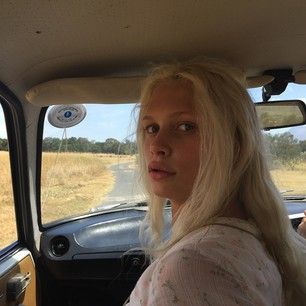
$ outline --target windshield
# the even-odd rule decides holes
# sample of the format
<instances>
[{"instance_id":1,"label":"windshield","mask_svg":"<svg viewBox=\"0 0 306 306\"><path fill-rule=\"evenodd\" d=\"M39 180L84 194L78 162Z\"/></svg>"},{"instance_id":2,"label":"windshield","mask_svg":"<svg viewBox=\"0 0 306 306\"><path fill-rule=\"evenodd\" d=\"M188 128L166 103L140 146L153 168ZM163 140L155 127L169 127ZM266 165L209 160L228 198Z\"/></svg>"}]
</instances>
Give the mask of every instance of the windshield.
<instances>
[{"instance_id":1,"label":"windshield","mask_svg":"<svg viewBox=\"0 0 306 306\"><path fill-rule=\"evenodd\" d=\"M266 148L267 158L271 174L275 183L279 190L285 197L300 196L306 195L306 125L301 126L279 129L268 131L263 131ZM289 84L285 92L278 96L272 96L271 101L276 100L289 100L298 99L306 102L306 87L301 85ZM249 91L254 101L262 101L261 92L261 88L257 88Z\"/></svg>"},{"instance_id":2,"label":"windshield","mask_svg":"<svg viewBox=\"0 0 306 306\"><path fill-rule=\"evenodd\" d=\"M134 104L86 104L86 117L79 123L71 127L56 127L49 122L52 107L49 107L44 121L41 174L41 196L42 224L102 210L107 210L132 205L144 206L146 199L138 181L138 172L136 164L137 152L135 137L135 119L138 115ZM263 132L267 151L267 157L272 176L281 193L285 196L306 195L306 126L300 126ZM285 93L280 96L273 97L273 100L290 99L306 99L306 86L289 85ZM249 91L254 101L262 101L260 88Z\"/></svg>"}]
</instances>

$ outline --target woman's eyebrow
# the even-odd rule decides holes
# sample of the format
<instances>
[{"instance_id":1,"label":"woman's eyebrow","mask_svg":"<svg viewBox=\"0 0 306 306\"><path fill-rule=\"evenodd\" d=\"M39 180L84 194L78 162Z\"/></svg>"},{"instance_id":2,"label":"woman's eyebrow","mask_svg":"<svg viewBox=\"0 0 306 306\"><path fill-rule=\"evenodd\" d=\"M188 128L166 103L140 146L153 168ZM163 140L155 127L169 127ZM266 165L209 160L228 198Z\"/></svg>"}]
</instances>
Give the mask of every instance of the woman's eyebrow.
<instances>
[{"instance_id":1,"label":"woman's eyebrow","mask_svg":"<svg viewBox=\"0 0 306 306\"><path fill-rule=\"evenodd\" d=\"M179 111L175 112L170 115L172 117L179 117L181 115L189 115L193 116L195 113L191 111L187 110L189 111Z\"/></svg>"},{"instance_id":2,"label":"woman's eyebrow","mask_svg":"<svg viewBox=\"0 0 306 306\"><path fill-rule=\"evenodd\" d=\"M181 115L194 115L194 113L190 111L178 111L173 113L172 113L168 116L171 117L179 117ZM150 120L154 119L154 116L150 115L146 115L142 117L142 120Z\"/></svg>"},{"instance_id":3,"label":"woman's eyebrow","mask_svg":"<svg viewBox=\"0 0 306 306\"><path fill-rule=\"evenodd\" d=\"M146 115L142 117L142 120L151 120L154 118L152 116Z\"/></svg>"}]
</instances>

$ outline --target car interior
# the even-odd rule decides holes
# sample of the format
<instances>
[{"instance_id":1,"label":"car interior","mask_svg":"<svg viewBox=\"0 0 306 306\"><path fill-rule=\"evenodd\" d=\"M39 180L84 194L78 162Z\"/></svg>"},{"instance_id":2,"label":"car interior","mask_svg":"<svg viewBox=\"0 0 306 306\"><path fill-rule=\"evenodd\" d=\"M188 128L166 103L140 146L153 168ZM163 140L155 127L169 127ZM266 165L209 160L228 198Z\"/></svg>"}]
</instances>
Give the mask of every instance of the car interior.
<instances>
[{"instance_id":1,"label":"car interior","mask_svg":"<svg viewBox=\"0 0 306 306\"><path fill-rule=\"evenodd\" d=\"M226 1L169 0L145 1L138 0L86 1L6 1L1 3L0 92L0 159L2 186L0 192L0 221L3 226L0 241L0 306L68 306L123 305L149 261L140 248L139 228L147 210L147 202L137 184L137 165L135 155L134 119L143 79L154 65L165 62L185 60L204 56L224 59L244 71L249 92L256 104L266 137L271 141L286 140L293 153L290 159L279 154L277 162L270 156L273 163L271 170L276 177L283 180L279 185L293 227L296 231L306 209L306 137L306 2L298 1ZM164 211L166 240L171 230L171 208L168 202Z\"/></svg>"}]
</instances>

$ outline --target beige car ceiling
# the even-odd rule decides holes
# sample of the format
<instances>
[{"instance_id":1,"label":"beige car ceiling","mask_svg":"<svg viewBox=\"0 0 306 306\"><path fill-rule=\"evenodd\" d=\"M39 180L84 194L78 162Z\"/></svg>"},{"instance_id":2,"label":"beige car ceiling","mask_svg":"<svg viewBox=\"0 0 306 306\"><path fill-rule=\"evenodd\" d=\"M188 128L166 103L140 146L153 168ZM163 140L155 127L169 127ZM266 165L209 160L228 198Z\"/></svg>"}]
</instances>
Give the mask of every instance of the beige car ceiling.
<instances>
[{"instance_id":1,"label":"beige car ceiling","mask_svg":"<svg viewBox=\"0 0 306 306\"><path fill-rule=\"evenodd\" d=\"M118 102L126 97L133 100L137 95L140 77L144 75L151 64L174 59L185 59L201 55L220 57L230 61L247 72L248 76L260 75L266 69L291 67L295 72L306 67L306 1L244 0L227 1L217 0L206 1L202 0L123 0L89 1L67 0L63 1L31 0L1 1L0 17L1 21L0 33L1 37L0 58L0 81L10 88L21 100L25 100L26 91L36 97L32 102L39 105L62 103L55 99L60 95L69 94L65 88L73 89L57 79L96 77L88 80L87 91L103 88L104 95L92 93L94 98L103 102ZM56 80L46 85L49 89L53 83L52 91L55 96L47 101L37 93L45 92L45 87L38 84ZM128 86L121 86L129 77L133 77ZM72 80L72 84L80 84L80 80ZM89 86L92 80L96 81L96 86Z\"/></svg>"}]
</instances>

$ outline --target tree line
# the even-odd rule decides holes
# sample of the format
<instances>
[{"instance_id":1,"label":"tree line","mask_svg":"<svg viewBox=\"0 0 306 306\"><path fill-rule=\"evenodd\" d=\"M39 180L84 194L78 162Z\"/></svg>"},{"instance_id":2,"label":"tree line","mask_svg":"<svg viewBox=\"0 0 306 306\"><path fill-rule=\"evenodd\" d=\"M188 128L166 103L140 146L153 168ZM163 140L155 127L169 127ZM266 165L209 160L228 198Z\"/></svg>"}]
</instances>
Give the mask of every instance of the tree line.
<instances>
[{"instance_id":1,"label":"tree line","mask_svg":"<svg viewBox=\"0 0 306 306\"><path fill-rule=\"evenodd\" d=\"M103 153L128 155L137 154L137 149L136 142L128 140L121 142L114 138L109 138L102 142L95 141L80 137L79 138L73 137L61 140L61 139L53 137L47 137L43 139L42 146L42 150L46 152L55 152L59 151L64 152L80 152ZM270 165L274 165L275 168L280 164L286 165L292 167L298 162L302 160L306 160L306 140L299 141L289 131L284 133L275 135L269 134L264 134L264 139L267 150L268 158L270 161ZM0 138L0 151L8 151L8 144L7 139Z\"/></svg>"},{"instance_id":2,"label":"tree line","mask_svg":"<svg viewBox=\"0 0 306 306\"><path fill-rule=\"evenodd\" d=\"M265 134L264 139L270 167L273 168L277 168L281 165L289 166L292 170L295 165L301 161L306 161L306 140L300 141L293 136L290 132L285 132L285 133L273 135L271 134Z\"/></svg>"},{"instance_id":3,"label":"tree line","mask_svg":"<svg viewBox=\"0 0 306 306\"><path fill-rule=\"evenodd\" d=\"M121 142L114 138L109 138L102 142L93 141L86 138L80 137L79 138L73 137L68 138L61 141L61 139L52 137L47 137L43 139L42 148L43 151L52 152L56 152L60 150L62 152L79 152L102 153L130 155L135 154L137 150L135 142L128 140Z\"/></svg>"},{"instance_id":4,"label":"tree line","mask_svg":"<svg viewBox=\"0 0 306 306\"><path fill-rule=\"evenodd\" d=\"M77 152L104 153L126 155L134 155L137 151L137 147L135 142L128 140L121 142L113 138L109 138L102 142L93 141L86 138L80 137L79 138L73 137L61 140L61 139L53 137L45 137L42 142L42 150L45 152L59 152L57 151L66 152ZM0 151L8 151L8 144L7 139L0 139Z\"/></svg>"}]
</instances>

